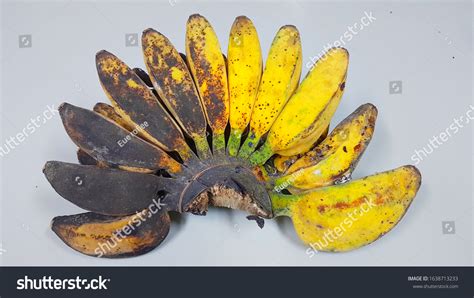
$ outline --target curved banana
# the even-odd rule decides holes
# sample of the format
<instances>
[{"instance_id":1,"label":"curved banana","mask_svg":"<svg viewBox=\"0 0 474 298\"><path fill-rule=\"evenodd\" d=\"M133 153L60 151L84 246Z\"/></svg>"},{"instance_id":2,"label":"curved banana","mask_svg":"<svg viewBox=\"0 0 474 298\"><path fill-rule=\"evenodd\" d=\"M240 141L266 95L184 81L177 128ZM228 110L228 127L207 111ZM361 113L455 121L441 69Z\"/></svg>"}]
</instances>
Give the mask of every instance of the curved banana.
<instances>
[{"instance_id":1,"label":"curved banana","mask_svg":"<svg viewBox=\"0 0 474 298\"><path fill-rule=\"evenodd\" d=\"M366 104L361 106L338 125L323 142L297 160L289 167L284 176L280 177L275 180L275 185L280 188L284 186L294 193L303 190L326 186L337 182L349 178L363 153L369 144L374 131L377 114L377 109L371 104Z\"/></svg>"},{"instance_id":2,"label":"curved banana","mask_svg":"<svg viewBox=\"0 0 474 298\"><path fill-rule=\"evenodd\" d=\"M186 55L188 64L199 92L200 98L204 107L208 123L212 130L213 136L213 153L224 153L225 147L225 137L224 133L228 122L229 114L229 100L226 63L219 44L218 38L211 25L202 15L194 14L189 17L186 28Z\"/></svg>"},{"instance_id":3,"label":"curved banana","mask_svg":"<svg viewBox=\"0 0 474 298\"><path fill-rule=\"evenodd\" d=\"M259 87L257 98L255 102L250 121L250 128L249 135L239 151L239 156L243 158L248 158L256 148L261 138L270 128L297 87L300 79L302 64L302 51L299 31L293 26L287 25L279 29L272 43L266 62L265 67Z\"/></svg>"},{"instance_id":4,"label":"curved banana","mask_svg":"<svg viewBox=\"0 0 474 298\"><path fill-rule=\"evenodd\" d=\"M185 62L173 45L164 35L152 29L148 29L143 32L142 39L142 45L145 63L154 87L167 108L186 133L192 138L196 145L199 156L205 158L210 156L210 149L206 137L206 127L207 125L204 113L204 109L199 99L199 96L191 75Z\"/></svg>"},{"instance_id":5,"label":"curved banana","mask_svg":"<svg viewBox=\"0 0 474 298\"><path fill-rule=\"evenodd\" d=\"M303 81L296 92L290 99L273 125L269 133L265 143L251 158L251 162L255 164L262 164L275 153L285 156L289 156L303 153L310 149L313 143L323 134L339 104L344 89L349 59L349 55L346 49L340 48L333 48L326 53L324 57L319 60Z\"/></svg>"},{"instance_id":6,"label":"curved banana","mask_svg":"<svg viewBox=\"0 0 474 298\"><path fill-rule=\"evenodd\" d=\"M320 188L297 195L288 195L276 194L272 195L272 201L274 212L277 216L291 216L296 232L302 241L318 251L345 251L352 250L371 243L379 238L392 229L399 221L405 213L416 194L421 183L421 174L414 166L404 166L399 168L339 185Z\"/></svg>"}]
</instances>

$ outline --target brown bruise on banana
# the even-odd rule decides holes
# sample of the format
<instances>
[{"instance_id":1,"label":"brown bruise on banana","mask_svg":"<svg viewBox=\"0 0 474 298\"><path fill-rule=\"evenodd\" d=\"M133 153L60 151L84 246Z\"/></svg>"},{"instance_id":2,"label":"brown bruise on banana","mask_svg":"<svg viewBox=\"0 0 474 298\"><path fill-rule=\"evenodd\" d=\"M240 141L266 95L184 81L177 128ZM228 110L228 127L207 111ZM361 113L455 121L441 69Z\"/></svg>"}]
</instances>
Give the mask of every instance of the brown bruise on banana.
<instances>
[{"instance_id":1,"label":"brown bruise on banana","mask_svg":"<svg viewBox=\"0 0 474 298\"><path fill-rule=\"evenodd\" d=\"M333 184L340 180L349 178L363 153L368 146L372 137L375 127L375 123L377 115L377 109L372 104L364 104L357 109L340 123L323 142L297 160L294 164L290 166L284 177L276 179L276 185L287 183L291 192L295 193L302 190L325 186Z\"/></svg>"},{"instance_id":2,"label":"brown bruise on banana","mask_svg":"<svg viewBox=\"0 0 474 298\"><path fill-rule=\"evenodd\" d=\"M68 216L62 216L54 218L51 225L52 230L58 235L61 240L69 246L77 251L87 255L99 257L113 258L133 256L137 256L148 252L158 246L165 238L169 232L170 224L170 219L167 212L160 212L154 215L148 211L143 211L134 215L119 217L107 216L94 213L86 213ZM129 235L125 234L131 229Z\"/></svg>"},{"instance_id":3,"label":"brown bruise on banana","mask_svg":"<svg viewBox=\"0 0 474 298\"><path fill-rule=\"evenodd\" d=\"M206 120L203 107L200 101L199 95L190 72L185 62L179 53L168 39L160 33L152 29L148 29L143 32L142 39L142 44L145 63L154 87L167 107L184 130L194 139L198 141L206 138Z\"/></svg>"},{"instance_id":4,"label":"brown bruise on banana","mask_svg":"<svg viewBox=\"0 0 474 298\"><path fill-rule=\"evenodd\" d=\"M283 173L287 171L288 169L299 157L298 155L294 156L284 156L278 155L274 158L273 163L274 167L276 168L279 173Z\"/></svg>"},{"instance_id":5,"label":"brown bruise on banana","mask_svg":"<svg viewBox=\"0 0 474 298\"><path fill-rule=\"evenodd\" d=\"M99 51L96 56L97 69L101 84L106 94L110 100L114 109L129 128L136 130L138 135L147 141L156 145L165 150L170 151L176 150L182 155L183 159L189 158L191 153L184 139L181 131L169 114L165 110L156 97L149 88L132 69L114 55L105 51Z\"/></svg>"},{"instance_id":6,"label":"brown bruise on banana","mask_svg":"<svg viewBox=\"0 0 474 298\"><path fill-rule=\"evenodd\" d=\"M212 129L214 135L223 135L229 116L229 102L228 87L226 65L216 34L208 21L202 16L195 14L188 19L186 31L186 51L187 61L197 86L200 98L205 108L205 112L208 122Z\"/></svg>"},{"instance_id":7,"label":"brown bruise on banana","mask_svg":"<svg viewBox=\"0 0 474 298\"><path fill-rule=\"evenodd\" d=\"M319 251L345 251L352 250L371 243L390 231L401 219L410 205L421 184L421 174L414 166L404 166L399 168L339 185L326 187L292 196L276 195L272 199L277 214L291 217L297 234L304 243ZM339 236L329 242L326 235L330 232Z\"/></svg>"},{"instance_id":8,"label":"brown bruise on banana","mask_svg":"<svg viewBox=\"0 0 474 298\"><path fill-rule=\"evenodd\" d=\"M173 159L165 152L159 148L136 137L132 134L112 121L95 112L84 109L65 103L58 108L66 131L74 143L86 153L98 161L113 167L117 167L136 172L151 172L160 169L165 169L171 173L178 173L183 171L182 165ZM118 141L129 139L124 146L119 146Z\"/></svg>"},{"instance_id":9,"label":"brown bruise on banana","mask_svg":"<svg viewBox=\"0 0 474 298\"><path fill-rule=\"evenodd\" d=\"M258 206L252 198L251 196L237 192L233 189L219 185L215 185L198 195L183 211L199 215L205 215L208 211L208 206L227 208L235 210L241 210L246 212L251 215L255 215L266 218L269 218L269 214Z\"/></svg>"}]
</instances>

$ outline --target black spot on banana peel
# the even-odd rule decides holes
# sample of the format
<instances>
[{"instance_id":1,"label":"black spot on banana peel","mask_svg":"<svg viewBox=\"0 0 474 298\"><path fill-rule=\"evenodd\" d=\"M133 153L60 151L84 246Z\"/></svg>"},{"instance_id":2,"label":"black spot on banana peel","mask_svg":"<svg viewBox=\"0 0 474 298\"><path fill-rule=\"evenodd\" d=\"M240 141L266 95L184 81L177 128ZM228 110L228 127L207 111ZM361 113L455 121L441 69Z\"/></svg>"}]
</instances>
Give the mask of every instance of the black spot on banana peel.
<instances>
[{"instance_id":1,"label":"black spot on banana peel","mask_svg":"<svg viewBox=\"0 0 474 298\"><path fill-rule=\"evenodd\" d=\"M166 236L170 227L169 211L205 215L211 206L242 210L256 220L278 216L292 216L296 231L304 243L325 251L346 251L368 244L393 228L405 212L418 191L422 175L415 168L410 166L347 182L373 134L377 110L372 104L362 105L326 136L330 121L339 103L346 80L348 53L344 48L331 49L299 85L302 60L300 35L294 26L282 26L274 39L262 74L261 52L256 29L248 18L238 16L231 30L227 61L223 56L217 37L209 22L202 16L192 15L186 29L186 56L180 54L166 37L152 29L145 30L142 39L144 58L148 73L140 69L131 69L115 56L103 50L97 54L97 67L101 83L113 106L100 103L91 111L65 103L59 109L66 132L78 147L78 165L55 161L47 162L44 170L45 176L60 196L82 208L93 212L54 218L52 226L54 232L69 246L87 255L110 257L123 257L143 254L158 246ZM366 198L372 206L341 236L328 245L318 242L325 232L336 228L354 211L368 204ZM116 231L126 230L130 232L115 243ZM132 223L143 221L144 215L150 215L144 223L130 230Z\"/></svg>"}]
</instances>

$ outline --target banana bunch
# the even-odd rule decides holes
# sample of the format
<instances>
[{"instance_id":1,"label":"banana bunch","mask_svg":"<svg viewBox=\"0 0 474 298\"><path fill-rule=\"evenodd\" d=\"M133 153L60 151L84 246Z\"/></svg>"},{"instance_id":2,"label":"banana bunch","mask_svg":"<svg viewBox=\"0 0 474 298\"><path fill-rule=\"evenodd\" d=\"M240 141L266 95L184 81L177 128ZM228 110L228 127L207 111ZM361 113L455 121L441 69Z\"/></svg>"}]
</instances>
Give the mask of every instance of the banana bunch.
<instances>
[{"instance_id":1,"label":"banana bunch","mask_svg":"<svg viewBox=\"0 0 474 298\"><path fill-rule=\"evenodd\" d=\"M300 34L294 26L283 26L277 32L264 62L258 35L253 23L244 16L237 17L230 30L227 55L223 54L216 34L209 22L201 15L191 15L186 26L185 54L180 53L164 35L153 29L146 29L142 36L142 48L146 70L131 68L116 56L106 51L97 52L96 59L98 77L110 104L98 103L91 110L64 103L58 108L66 131L78 148L78 164L49 160L42 171L58 195L89 212L53 218L52 229L69 247L87 255L112 258L141 255L157 247L167 236L171 223L169 212L205 215L210 206L242 210L255 217L272 218L280 216L291 217L300 240L319 251L347 251L369 244L392 229L403 216L419 189L422 176L414 166L406 166L352 181L350 176L372 138L378 111L371 103L362 105L329 132L330 122L343 96L350 54L344 48L332 48L321 58L300 83L302 67L302 52ZM329 242L326 236L334 232L337 236Z\"/></svg>"}]
</instances>

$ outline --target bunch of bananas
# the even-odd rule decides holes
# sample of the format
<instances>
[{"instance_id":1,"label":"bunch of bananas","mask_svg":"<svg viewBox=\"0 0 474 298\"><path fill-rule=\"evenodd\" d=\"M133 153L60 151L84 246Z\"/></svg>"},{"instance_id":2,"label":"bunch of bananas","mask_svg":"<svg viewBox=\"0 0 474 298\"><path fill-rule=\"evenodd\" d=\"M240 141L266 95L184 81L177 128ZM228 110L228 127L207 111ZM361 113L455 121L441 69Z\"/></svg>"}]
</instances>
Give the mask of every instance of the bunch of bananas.
<instances>
[{"instance_id":1,"label":"bunch of bananas","mask_svg":"<svg viewBox=\"0 0 474 298\"><path fill-rule=\"evenodd\" d=\"M332 48L314 66L300 84L302 53L299 31L293 26L284 26L276 33L264 65L257 31L251 21L243 16L236 18L230 32L227 55L223 56L216 34L208 21L200 15L191 15L186 26L186 54L181 54L164 35L152 29L145 30L141 38L146 70L132 69L111 53L104 51L97 52L96 63L100 82L111 104L99 103L91 111L64 102L59 109L66 132L78 147L79 165L51 160L45 164L44 173L55 190L65 199L90 212L53 218L52 229L67 245L80 252L91 256L120 257L144 254L157 246L167 237L170 226L169 211L205 215L210 205L242 210L254 216L269 218L280 216L291 216L296 231L303 242L322 251L347 251L371 243L394 227L406 211L416 194L421 182L421 175L414 166L405 166L350 182L351 173L371 140L377 115L377 109L371 104L363 104L328 134L330 121L339 104L344 90L349 58L348 52L342 48ZM338 236L322 245L324 238L333 230Z\"/></svg>"}]
</instances>

